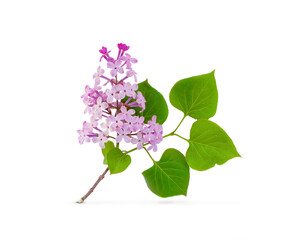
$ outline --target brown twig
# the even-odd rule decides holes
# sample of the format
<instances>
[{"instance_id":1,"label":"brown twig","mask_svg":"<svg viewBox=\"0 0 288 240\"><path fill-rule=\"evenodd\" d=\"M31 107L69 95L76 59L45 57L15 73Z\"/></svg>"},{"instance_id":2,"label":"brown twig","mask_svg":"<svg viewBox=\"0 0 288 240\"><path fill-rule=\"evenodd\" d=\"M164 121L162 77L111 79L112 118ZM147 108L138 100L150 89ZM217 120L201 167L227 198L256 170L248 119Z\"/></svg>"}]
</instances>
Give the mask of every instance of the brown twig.
<instances>
[{"instance_id":1,"label":"brown twig","mask_svg":"<svg viewBox=\"0 0 288 240\"><path fill-rule=\"evenodd\" d=\"M78 201L75 203L83 203L88 196L93 192L96 187L100 182L100 181L104 179L106 173L109 171L109 167L107 167L103 173L102 173L94 184L86 194Z\"/></svg>"}]
</instances>

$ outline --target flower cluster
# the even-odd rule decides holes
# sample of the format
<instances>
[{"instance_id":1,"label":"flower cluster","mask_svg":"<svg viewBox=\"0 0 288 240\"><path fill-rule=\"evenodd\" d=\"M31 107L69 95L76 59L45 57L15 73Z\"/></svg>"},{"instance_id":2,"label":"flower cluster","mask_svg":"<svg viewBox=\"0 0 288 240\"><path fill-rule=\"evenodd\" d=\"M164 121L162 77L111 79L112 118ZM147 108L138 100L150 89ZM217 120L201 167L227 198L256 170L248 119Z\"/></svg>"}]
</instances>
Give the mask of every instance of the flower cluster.
<instances>
[{"instance_id":1,"label":"flower cluster","mask_svg":"<svg viewBox=\"0 0 288 240\"><path fill-rule=\"evenodd\" d=\"M137 116L134 108L140 108L140 112L145 111L145 99L140 91L137 91L139 85L128 82L129 78L133 77L135 82L137 81L137 73L133 70L132 65L137 63L137 59L131 57L126 51L130 49L126 44L118 43L118 54L116 59L110 56L110 51L106 47L102 47L99 51L102 55L100 61L106 61L110 76L104 76L105 70L99 65L97 72L93 75L94 83L93 89L87 85L85 88L85 92L81 97L86 107L84 113L90 114L90 122L85 121L81 130L77 131L79 135L78 139L80 144L91 141L95 143L99 143L100 147L104 148L109 138L115 139L116 143L120 143L123 139L127 143L137 144L138 149L143 148L143 144L149 144L148 150L152 149L157 152L157 144L161 142L163 138L163 130L161 125L156 122L156 116L154 115L151 120L145 123L143 116Z\"/></svg>"}]
</instances>

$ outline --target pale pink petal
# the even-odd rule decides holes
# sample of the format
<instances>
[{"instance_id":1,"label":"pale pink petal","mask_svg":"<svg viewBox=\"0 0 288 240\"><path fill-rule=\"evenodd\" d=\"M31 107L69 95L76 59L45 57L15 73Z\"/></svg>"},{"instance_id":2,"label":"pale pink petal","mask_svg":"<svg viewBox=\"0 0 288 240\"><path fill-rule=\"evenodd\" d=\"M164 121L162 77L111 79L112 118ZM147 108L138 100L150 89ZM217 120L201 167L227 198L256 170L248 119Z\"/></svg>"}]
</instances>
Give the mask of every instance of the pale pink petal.
<instances>
[{"instance_id":1,"label":"pale pink petal","mask_svg":"<svg viewBox=\"0 0 288 240\"><path fill-rule=\"evenodd\" d=\"M116 137L116 143L117 143L121 142L122 138L122 135L120 135Z\"/></svg>"},{"instance_id":2,"label":"pale pink petal","mask_svg":"<svg viewBox=\"0 0 288 240\"><path fill-rule=\"evenodd\" d=\"M119 67L121 65L121 61L117 60L115 63L115 67Z\"/></svg>"},{"instance_id":3,"label":"pale pink petal","mask_svg":"<svg viewBox=\"0 0 288 240\"><path fill-rule=\"evenodd\" d=\"M126 59L130 59L131 57L131 55L127 53L125 53L126 57Z\"/></svg>"},{"instance_id":4,"label":"pale pink petal","mask_svg":"<svg viewBox=\"0 0 288 240\"><path fill-rule=\"evenodd\" d=\"M97 103L98 105L101 104L102 100L102 98L100 97L97 98Z\"/></svg>"},{"instance_id":5,"label":"pale pink petal","mask_svg":"<svg viewBox=\"0 0 288 240\"><path fill-rule=\"evenodd\" d=\"M96 137L95 137L91 139L93 140L92 141L95 143L96 143L100 140Z\"/></svg>"},{"instance_id":6,"label":"pale pink petal","mask_svg":"<svg viewBox=\"0 0 288 240\"><path fill-rule=\"evenodd\" d=\"M108 62L107 65L108 68L114 68L115 67L113 63L112 62Z\"/></svg>"},{"instance_id":7,"label":"pale pink petal","mask_svg":"<svg viewBox=\"0 0 288 240\"><path fill-rule=\"evenodd\" d=\"M101 148L105 148L105 146L104 142L99 142L100 149Z\"/></svg>"},{"instance_id":8,"label":"pale pink petal","mask_svg":"<svg viewBox=\"0 0 288 240\"><path fill-rule=\"evenodd\" d=\"M126 98L125 97L125 93L124 92L120 92L119 95L120 99Z\"/></svg>"},{"instance_id":9,"label":"pale pink petal","mask_svg":"<svg viewBox=\"0 0 288 240\"><path fill-rule=\"evenodd\" d=\"M110 94L107 99L107 101L108 103L112 103L113 102L113 98Z\"/></svg>"},{"instance_id":10,"label":"pale pink petal","mask_svg":"<svg viewBox=\"0 0 288 240\"><path fill-rule=\"evenodd\" d=\"M130 61L127 61L126 67L127 65L126 69L130 69L131 67L132 66Z\"/></svg>"},{"instance_id":11,"label":"pale pink petal","mask_svg":"<svg viewBox=\"0 0 288 240\"><path fill-rule=\"evenodd\" d=\"M112 69L110 73L112 77L115 77L117 75L117 71L114 69Z\"/></svg>"},{"instance_id":12,"label":"pale pink petal","mask_svg":"<svg viewBox=\"0 0 288 240\"><path fill-rule=\"evenodd\" d=\"M131 137L125 136L124 137L124 141L127 143L129 143L131 139L129 138Z\"/></svg>"},{"instance_id":13,"label":"pale pink petal","mask_svg":"<svg viewBox=\"0 0 288 240\"><path fill-rule=\"evenodd\" d=\"M105 69L103 69L99 66L97 70L98 75L99 77L103 75L105 71L103 70Z\"/></svg>"},{"instance_id":14,"label":"pale pink petal","mask_svg":"<svg viewBox=\"0 0 288 240\"><path fill-rule=\"evenodd\" d=\"M147 149L148 151L152 149L153 147L151 144Z\"/></svg>"},{"instance_id":15,"label":"pale pink petal","mask_svg":"<svg viewBox=\"0 0 288 240\"><path fill-rule=\"evenodd\" d=\"M139 150L143 148L143 145L140 141L137 145L137 149Z\"/></svg>"},{"instance_id":16,"label":"pale pink petal","mask_svg":"<svg viewBox=\"0 0 288 240\"><path fill-rule=\"evenodd\" d=\"M127 113L127 110L125 106L122 106L121 109L120 109L122 113Z\"/></svg>"},{"instance_id":17,"label":"pale pink petal","mask_svg":"<svg viewBox=\"0 0 288 240\"><path fill-rule=\"evenodd\" d=\"M130 109L130 111L129 109L127 113L131 115L132 115L136 112L135 111L134 109Z\"/></svg>"},{"instance_id":18,"label":"pale pink petal","mask_svg":"<svg viewBox=\"0 0 288 240\"><path fill-rule=\"evenodd\" d=\"M118 67L117 70L119 73L123 74L124 73L124 69L122 67Z\"/></svg>"},{"instance_id":19,"label":"pale pink petal","mask_svg":"<svg viewBox=\"0 0 288 240\"><path fill-rule=\"evenodd\" d=\"M108 104L106 102L102 102L101 106L103 109L107 109L108 108Z\"/></svg>"},{"instance_id":20,"label":"pale pink petal","mask_svg":"<svg viewBox=\"0 0 288 240\"><path fill-rule=\"evenodd\" d=\"M131 88L134 92L135 91L138 89L138 85L137 84L133 84Z\"/></svg>"},{"instance_id":21,"label":"pale pink petal","mask_svg":"<svg viewBox=\"0 0 288 240\"><path fill-rule=\"evenodd\" d=\"M124 73L124 69L122 67L118 67L117 70L120 74L123 74Z\"/></svg>"},{"instance_id":22,"label":"pale pink petal","mask_svg":"<svg viewBox=\"0 0 288 240\"><path fill-rule=\"evenodd\" d=\"M111 115L107 118L111 121L109 122L115 122L116 120L115 116Z\"/></svg>"},{"instance_id":23,"label":"pale pink petal","mask_svg":"<svg viewBox=\"0 0 288 240\"><path fill-rule=\"evenodd\" d=\"M155 153L158 149L157 145L154 145L153 150Z\"/></svg>"}]
</instances>

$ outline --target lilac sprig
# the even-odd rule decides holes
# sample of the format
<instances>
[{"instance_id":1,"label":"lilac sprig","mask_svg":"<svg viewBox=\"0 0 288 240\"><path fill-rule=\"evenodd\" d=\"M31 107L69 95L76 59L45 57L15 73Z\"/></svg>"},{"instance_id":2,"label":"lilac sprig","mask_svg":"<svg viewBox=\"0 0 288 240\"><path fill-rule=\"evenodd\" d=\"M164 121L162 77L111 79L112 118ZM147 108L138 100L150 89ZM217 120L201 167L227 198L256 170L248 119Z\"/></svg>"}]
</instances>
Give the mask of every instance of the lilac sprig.
<instances>
[{"instance_id":1,"label":"lilac sprig","mask_svg":"<svg viewBox=\"0 0 288 240\"><path fill-rule=\"evenodd\" d=\"M129 78L133 77L135 82L137 82L137 74L132 66L138 62L136 58L132 58L127 52L130 48L126 44L118 43L118 52L116 60L110 56L111 51L108 51L106 47L102 47L99 51L102 55L100 61L105 60L108 68L109 75L104 76L105 70L100 65L97 69L97 72L93 75L94 83L94 87L86 86L85 92L81 97L85 105L84 113L90 114L90 122L86 121L84 122L81 130L77 130L79 143L90 142L99 143L100 148L105 148L105 143L108 142L109 138L113 139L118 143L124 140L127 143L137 144L137 149L142 149L144 144L149 144L148 150L157 151L157 144L163 140L163 126L157 123L155 114L150 121L144 124L144 117L135 116L136 111L132 108L141 108L140 112L144 112L146 100L140 91L138 91L138 85L128 82ZM124 103L124 99L128 98Z\"/></svg>"}]
</instances>

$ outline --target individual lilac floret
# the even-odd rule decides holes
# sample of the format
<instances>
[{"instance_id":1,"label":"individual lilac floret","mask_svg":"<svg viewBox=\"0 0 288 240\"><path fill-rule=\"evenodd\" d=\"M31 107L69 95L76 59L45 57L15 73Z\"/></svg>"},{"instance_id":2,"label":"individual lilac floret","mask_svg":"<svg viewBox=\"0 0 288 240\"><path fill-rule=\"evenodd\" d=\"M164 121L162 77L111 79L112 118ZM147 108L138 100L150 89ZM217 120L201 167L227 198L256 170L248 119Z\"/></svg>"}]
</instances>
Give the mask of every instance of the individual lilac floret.
<instances>
[{"instance_id":1,"label":"individual lilac floret","mask_svg":"<svg viewBox=\"0 0 288 240\"><path fill-rule=\"evenodd\" d=\"M114 62L107 62L107 67L113 69L110 72L111 76L114 77L118 74L117 73L123 74L124 72L123 68L119 65L121 65L121 61L119 60L118 60Z\"/></svg>"},{"instance_id":2,"label":"individual lilac floret","mask_svg":"<svg viewBox=\"0 0 288 240\"><path fill-rule=\"evenodd\" d=\"M141 92L138 91L137 93L137 97L136 100L139 105L139 107L140 107L143 109L139 112L143 112L145 109L145 105L146 101L144 97Z\"/></svg>"},{"instance_id":3,"label":"individual lilac floret","mask_svg":"<svg viewBox=\"0 0 288 240\"><path fill-rule=\"evenodd\" d=\"M81 96L85 106L85 113L90 114L90 122L84 122L82 129L77 131L79 135L78 139L79 143L90 142L98 143L101 148L105 148L105 144L110 138L119 143L123 141L137 145L137 149L142 149L144 144L148 144L148 150L153 149L153 151L157 151L157 145L163 140L163 130L161 125L156 122L156 115L146 123L144 117L137 115L145 110L146 99L138 88L138 84L132 84L128 81L132 78L137 81L136 73L132 66L139 61L126 52L130 49L126 44L118 43L118 55L115 59L110 55L111 51L109 51L104 47L98 51L102 54L100 60L105 59L109 70L111 76L105 76L105 70L100 65L97 69L97 72L93 75L94 83L94 87L86 86L85 93ZM123 74L121 78L119 74Z\"/></svg>"},{"instance_id":4,"label":"individual lilac floret","mask_svg":"<svg viewBox=\"0 0 288 240\"><path fill-rule=\"evenodd\" d=\"M100 78L104 73L105 72L104 69L103 69L99 66L96 73L94 73L93 78L95 81L94 89L99 90L102 88L97 86L100 84Z\"/></svg>"},{"instance_id":5,"label":"individual lilac floret","mask_svg":"<svg viewBox=\"0 0 288 240\"><path fill-rule=\"evenodd\" d=\"M99 50L99 52L104 55L108 53L110 53L108 52L106 47L102 47L102 49ZM110 52L111 52L111 51Z\"/></svg>"},{"instance_id":6,"label":"individual lilac floret","mask_svg":"<svg viewBox=\"0 0 288 240\"><path fill-rule=\"evenodd\" d=\"M120 51L121 50L124 52L128 50L129 50L130 47L125 44L121 43L120 43L117 45Z\"/></svg>"},{"instance_id":7,"label":"individual lilac floret","mask_svg":"<svg viewBox=\"0 0 288 240\"><path fill-rule=\"evenodd\" d=\"M101 123L101 128L102 126L103 131L107 137L109 134L109 132L111 132L115 130L115 128L114 130L111 124L111 121L108 117L106 120L106 123L102 122L104 123Z\"/></svg>"},{"instance_id":8,"label":"individual lilac floret","mask_svg":"<svg viewBox=\"0 0 288 240\"><path fill-rule=\"evenodd\" d=\"M131 68L129 68L126 74L127 74L128 77L134 77L134 81L137 82L137 75L136 77L137 73Z\"/></svg>"},{"instance_id":9,"label":"individual lilac floret","mask_svg":"<svg viewBox=\"0 0 288 240\"><path fill-rule=\"evenodd\" d=\"M116 131L118 135L116 138L116 142L119 143L122 141L123 138L125 142L128 143L131 141L131 138L127 135L131 133L131 131L130 130L123 127L119 128L117 128Z\"/></svg>"},{"instance_id":10,"label":"individual lilac floret","mask_svg":"<svg viewBox=\"0 0 288 240\"><path fill-rule=\"evenodd\" d=\"M100 119L102 115L102 109L104 109L108 108L108 106L107 102L102 102L102 98L100 96L99 98L98 96L97 101L93 107L93 110L94 114L98 114L96 115L99 116Z\"/></svg>"},{"instance_id":11,"label":"individual lilac floret","mask_svg":"<svg viewBox=\"0 0 288 240\"><path fill-rule=\"evenodd\" d=\"M124 83L124 88L123 90L126 96L134 98L136 98L136 90L138 89L138 85L136 84L131 85L128 81L127 83Z\"/></svg>"},{"instance_id":12,"label":"individual lilac floret","mask_svg":"<svg viewBox=\"0 0 288 240\"><path fill-rule=\"evenodd\" d=\"M114 131L118 128L122 128L123 124L124 120L123 122L124 118L123 115L119 114L117 115L116 116L116 117L112 115L107 118L111 121L112 125L111 123L111 130Z\"/></svg>"},{"instance_id":13,"label":"individual lilac floret","mask_svg":"<svg viewBox=\"0 0 288 240\"><path fill-rule=\"evenodd\" d=\"M124 106L122 106L120 110L121 110L121 113L117 114L120 115L124 118L122 119L126 119L128 117L132 116L135 112L135 110L133 109L126 110L128 109Z\"/></svg>"},{"instance_id":14,"label":"individual lilac floret","mask_svg":"<svg viewBox=\"0 0 288 240\"><path fill-rule=\"evenodd\" d=\"M99 132L98 137L93 137L93 142L95 143L99 142L99 146L102 148L105 148L105 143L108 142L108 138L107 137L103 132Z\"/></svg>"},{"instance_id":15,"label":"individual lilac floret","mask_svg":"<svg viewBox=\"0 0 288 240\"><path fill-rule=\"evenodd\" d=\"M120 59L126 62L124 63L123 67L126 63L126 65L128 69L131 68L133 62L133 64L134 64L138 62L139 61L135 58L132 58L130 54L126 53L125 52L125 56L122 56Z\"/></svg>"},{"instance_id":16,"label":"individual lilac floret","mask_svg":"<svg viewBox=\"0 0 288 240\"><path fill-rule=\"evenodd\" d=\"M137 144L137 149L139 150L143 148L143 142L145 142L145 138L144 140L143 136L141 132L138 132L137 135L137 140L136 138L132 138L131 142L134 144Z\"/></svg>"},{"instance_id":17,"label":"individual lilac floret","mask_svg":"<svg viewBox=\"0 0 288 240\"><path fill-rule=\"evenodd\" d=\"M83 144L84 141L89 142L90 142L90 138L89 135L92 131L92 128L90 124L85 121L84 123L83 121L83 125L82 130L77 130L77 131L79 135L78 140L80 144Z\"/></svg>"}]
</instances>

